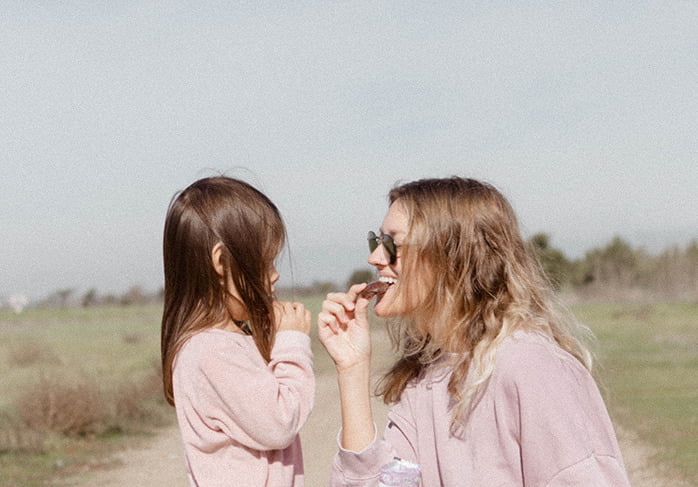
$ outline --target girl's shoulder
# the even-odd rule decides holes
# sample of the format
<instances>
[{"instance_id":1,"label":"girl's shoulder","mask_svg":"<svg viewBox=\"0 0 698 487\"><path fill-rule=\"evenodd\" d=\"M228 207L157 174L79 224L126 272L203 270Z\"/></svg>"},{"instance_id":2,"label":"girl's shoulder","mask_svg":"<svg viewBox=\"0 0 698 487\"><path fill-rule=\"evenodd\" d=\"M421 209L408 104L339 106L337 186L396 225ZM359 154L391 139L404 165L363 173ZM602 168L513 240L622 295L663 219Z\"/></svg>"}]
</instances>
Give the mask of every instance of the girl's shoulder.
<instances>
[{"instance_id":1,"label":"girl's shoulder","mask_svg":"<svg viewBox=\"0 0 698 487\"><path fill-rule=\"evenodd\" d=\"M217 328L208 328L199 331L194 334L188 339L186 343L201 346L201 345L226 347L227 346L245 346L254 340L251 337L240 333L236 333L231 331Z\"/></svg>"},{"instance_id":2,"label":"girl's shoulder","mask_svg":"<svg viewBox=\"0 0 698 487\"><path fill-rule=\"evenodd\" d=\"M238 355L246 355L248 351L253 354L256 350L256 347L252 338L248 336L221 329L208 328L197 332L187 339L177 354L177 361L187 361L216 360L217 357L228 357Z\"/></svg>"}]
</instances>

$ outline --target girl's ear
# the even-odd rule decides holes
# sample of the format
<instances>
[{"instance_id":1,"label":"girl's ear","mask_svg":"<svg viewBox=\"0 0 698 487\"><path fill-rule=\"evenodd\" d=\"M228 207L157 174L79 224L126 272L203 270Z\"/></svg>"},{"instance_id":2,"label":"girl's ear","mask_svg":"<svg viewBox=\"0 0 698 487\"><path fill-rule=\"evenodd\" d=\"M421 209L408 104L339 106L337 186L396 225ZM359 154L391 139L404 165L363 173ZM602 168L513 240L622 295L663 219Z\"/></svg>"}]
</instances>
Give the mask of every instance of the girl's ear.
<instances>
[{"instance_id":1,"label":"girl's ear","mask_svg":"<svg viewBox=\"0 0 698 487\"><path fill-rule=\"evenodd\" d=\"M225 273L222 256L223 252L223 244L220 242L213 247L211 254L212 266L221 279L221 284L225 287L227 292L226 303L226 307L233 320L245 320L249 319L248 313L244 304L235 286L229 276L227 284L223 280Z\"/></svg>"},{"instance_id":2,"label":"girl's ear","mask_svg":"<svg viewBox=\"0 0 698 487\"><path fill-rule=\"evenodd\" d=\"M215 271L220 277L224 277L225 273L223 264L222 259L223 248L223 244L219 241L213 248L211 252L211 257L213 266Z\"/></svg>"}]
</instances>

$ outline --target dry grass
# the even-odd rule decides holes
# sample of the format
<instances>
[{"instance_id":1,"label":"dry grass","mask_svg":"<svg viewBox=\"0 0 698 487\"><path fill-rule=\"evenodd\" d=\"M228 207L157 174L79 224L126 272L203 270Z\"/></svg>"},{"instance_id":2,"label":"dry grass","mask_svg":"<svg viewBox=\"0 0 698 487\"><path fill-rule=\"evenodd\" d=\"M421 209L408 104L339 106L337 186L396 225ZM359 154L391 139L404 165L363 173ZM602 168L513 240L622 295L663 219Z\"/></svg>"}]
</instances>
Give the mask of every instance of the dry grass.
<instances>
[{"instance_id":1,"label":"dry grass","mask_svg":"<svg viewBox=\"0 0 698 487\"><path fill-rule=\"evenodd\" d=\"M52 485L67 474L84 469L95 469L117 448L139 436L148 435L156 428L172 420L172 409L164 404L159 373L159 329L161 308L156 306L110 308L31 310L19 315L0 312L0 366L4 368L0 378L0 457L0 485L34 487Z\"/></svg>"},{"instance_id":2,"label":"dry grass","mask_svg":"<svg viewBox=\"0 0 698 487\"><path fill-rule=\"evenodd\" d=\"M82 437L98 435L107 430L109 413L105 399L101 394L99 386L94 379L83 377L72 380L58 373L43 373L37 382L27 388L17 401L17 409L19 417L28 428L38 431L63 434L67 436Z\"/></svg>"},{"instance_id":3,"label":"dry grass","mask_svg":"<svg viewBox=\"0 0 698 487\"><path fill-rule=\"evenodd\" d=\"M17 367L22 368L37 365L55 365L60 364L60 359L48 344L38 341L26 341L14 345L8 350L7 359L7 363L9 367Z\"/></svg>"},{"instance_id":4,"label":"dry grass","mask_svg":"<svg viewBox=\"0 0 698 487\"><path fill-rule=\"evenodd\" d=\"M12 452L22 454L39 454L45 452L45 435L32 429L26 427L26 425L15 417L5 414L0 419L0 453L5 453Z\"/></svg>"},{"instance_id":5,"label":"dry grass","mask_svg":"<svg viewBox=\"0 0 698 487\"><path fill-rule=\"evenodd\" d=\"M164 399L162 384L162 375L159 365L153 365L153 368L140 381L123 383L116 391L114 402L115 413L113 426L115 430L126 432L143 430L144 425L156 426L163 423L163 411L169 408Z\"/></svg>"},{"instance_id":6,"label":"dry grass","mask_svg":"<svg viewBox=\"0 0 698 487\"><path fill-rule=\"evenodd\" d=\"M122 339L125 344L132 344L130 345L141 343L144 339L144 337L142 333L136 332L129 332L123 334Z\"/></svg>"}]
</instances>

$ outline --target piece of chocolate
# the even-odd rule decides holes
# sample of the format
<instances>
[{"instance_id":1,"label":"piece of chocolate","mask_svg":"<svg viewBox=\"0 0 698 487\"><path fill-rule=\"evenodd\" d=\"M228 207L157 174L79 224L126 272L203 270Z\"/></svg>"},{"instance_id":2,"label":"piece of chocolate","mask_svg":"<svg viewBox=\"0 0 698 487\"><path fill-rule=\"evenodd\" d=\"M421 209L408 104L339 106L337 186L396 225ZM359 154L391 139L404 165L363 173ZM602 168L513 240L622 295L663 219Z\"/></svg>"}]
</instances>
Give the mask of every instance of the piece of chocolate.
<instances>
[{"instance_id":1,"label":"piece of chocolate","mask_svg":"<svg viewBox=\"0 0 698 487\"><path fill-rule=\"evenodd\" d=\"M375 281L368 284L364 290L360 293L360 297L370 299L377 295L385 293L390 285L389 283L381 281Z\"/></svg>"}]
</instances>

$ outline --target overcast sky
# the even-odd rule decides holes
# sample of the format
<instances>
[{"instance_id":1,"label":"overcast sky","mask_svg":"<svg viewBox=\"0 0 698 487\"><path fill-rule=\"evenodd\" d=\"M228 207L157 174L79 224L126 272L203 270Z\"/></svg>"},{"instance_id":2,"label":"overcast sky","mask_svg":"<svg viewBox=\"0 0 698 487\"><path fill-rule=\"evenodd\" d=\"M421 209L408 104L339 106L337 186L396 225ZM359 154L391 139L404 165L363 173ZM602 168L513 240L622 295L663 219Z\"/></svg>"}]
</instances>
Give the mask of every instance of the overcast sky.
<instances>
[{"instance_id":1,"label":"overcast sky","mask_svg":"<svg viewBox=\"0 0 698 487\"><path fill-rule=\"evenodd\" d=\"M203 2L72 2L0 1L0 297L20 293L39 298L61 288L120 292L135 284L154 291L162 285L161 237L165 211L172 195L198 178L222 172L245 179L264 191L277 203L288 225L291 258L282 260L282 286L328 280L343 284L353 269L367 267L366 231L378 228L386 208L386 193L398 181L457 174L487 180L505 192L516 209L526 236L545 231L569 257L578 257L618 235L652 251L698 239L698 3L690 1L632 1L608 2L379 2Z\"/></svg>"}]
</instances>

